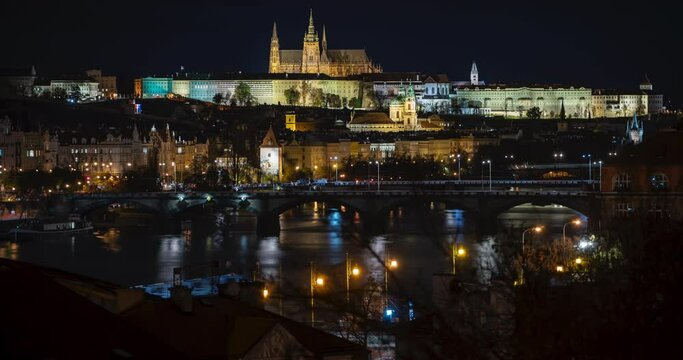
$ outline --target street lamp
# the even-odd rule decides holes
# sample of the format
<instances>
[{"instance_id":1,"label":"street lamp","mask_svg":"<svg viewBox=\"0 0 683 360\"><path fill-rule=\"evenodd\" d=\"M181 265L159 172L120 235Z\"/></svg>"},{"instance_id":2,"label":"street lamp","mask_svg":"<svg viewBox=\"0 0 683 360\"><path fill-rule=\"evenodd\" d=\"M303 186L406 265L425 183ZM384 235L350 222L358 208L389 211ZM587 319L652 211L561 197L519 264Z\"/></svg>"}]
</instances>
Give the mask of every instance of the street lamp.
<instances>
[{"instance_id":1,"label":"street lamp","mask_svg":"<svg viewBox=\"0 0 683 360\"><path fill-rule=\"evenodd\" d=\"M566 226L572 224L577 226L582 224L581 219L574 219L564 224L562 230L562 238L563 242L562 247L563 258L563 262L566 261Z\"/></svg>"},{"instance_id":2,"label":"street lamp","mask_svg":"<svg viewBox=\"0 0 683 360\"><path fill-rule=\"evenodd\" d=\"M492 191L492 182L491 169L492 165L491 160L487 160L482 162L482 165L487 164L489 165L489 191ZM482 188L483 186L483 166L482 168Z\"/></svg>"},{"instance_id":3,"label":"street lamp","mask_svg":"<svg viewBox=\"0 0 683 360\"><path fill-rule=\"evenodd\" d=\"M596 162L599 166L599 190L601 193L602 189L602 164L603 164L602 160L600 160Z\"/></svg>"},{"instance_id":4,"label":"street lamp","mask_svg":"<svg viewBox=\"0 0 683 360\"><path fill-rule=\"evenodd\" d=\"M359 267L355 266L351 267L350 264L348 251L346 254L346 300L348 305L350 301L350 280L352 276L357 277L360 275L360 271Z\"/></svg>"},{"instance_id":5,"label":"street lamp","mask_svg":"<svg viewBox=\"0 0 683 360\"><path fill-rule=\"evenodd\" d=\"M173 160L172 165L174 169L174 189L176 193L177 191L177 171L176 162L174 161Z\"/></svg>"},{"instance_id":6,"label":"street lamp","mask_svg":"<svg viewBox=\"0 0 683 360\"><path fill-rule=\"evenodd\" d=\"M523 231L522 236L522 250L523 262L520 277L520 284L524 284L524 270L526 266L526 262L525 243L525 236L527 232L532 231L538 233L539 233L544 229L540 226L535 226L527 229Z\"/></svg>"},{"instance_id":7,"label":"street lamp","mask_svg":"<svg viewBox=\"0 0 683 360\"><path fill-rule=\"evenodd\" d=\"M385 282L384 303L384 308L385 310L388 306L388 273L389 269L394 269L398 268L398 261L395 259L390 259L388 254L388 250L387 250L385 255L384 278Z\"/></svg>"},{"instance_id":8,"label":"street lamp","mask_svg":"<svg viewBox=\"0 0 683 360\"><path fill-rule=\"evenodd\" d=\"M466 254L466 250L462 247L457 247L455 243L452 246L452 274L455 275L456 273L456 257L464 257Z\"/></svg>"},{"instance_id":9,"label":"street lamp","mask_svg":"<svg viewBox=\"0 0 683 360\"><path fill-rule=\"evenodd\" d=\"M310 265L310 287L311 321L311 326L314 327L315 325L315 318L314 297L316 288L324 286L324 281L323 277L319 276L315 271L314 263L311 260Z\"/></svg>"},{"instance_id":10,"label":"street lamp","mask_svg":"<svg viewBox=\"0 0 683 360\"><path fill-rule=\"evenodd\" d=\"M589 178L588 180L591 185L592 185L592 155L590 154L586 154L582 156L584 157L582 158L588 159L588 172Z\"/></svg>"},{"instance_id":11,"label":"street lamp","mask_svg":"<svg viewBox=\"0 0 683 360\"><path fill-rule=\"evenodd\" d=\"M377 166L377 190L379 193L380 189L380 163L379 161L375 161L375 163Z\"/></svg>"},{"instance_id":12,"label":"street lamp","mask_svg":"<svg viewBox=\"0 0 683 360\"><path fill-rule=\"evenodd\" d=\"M458 164L458 181L461 181L461 155L459 154L457 154Z\"/></svg>"}]
</instances>

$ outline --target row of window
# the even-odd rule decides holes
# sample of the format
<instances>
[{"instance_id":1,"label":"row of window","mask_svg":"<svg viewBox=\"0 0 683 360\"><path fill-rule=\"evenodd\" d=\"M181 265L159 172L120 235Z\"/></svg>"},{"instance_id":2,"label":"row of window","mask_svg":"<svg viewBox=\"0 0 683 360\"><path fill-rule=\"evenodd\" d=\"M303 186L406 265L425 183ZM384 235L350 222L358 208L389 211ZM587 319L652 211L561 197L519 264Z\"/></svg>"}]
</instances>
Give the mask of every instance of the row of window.
<instances>
[{"instance_id":1,"label":"row of window","mask_svg":"<svg viewBox=\"0 0 683 360\"><path fill-rule=\"evenodd\" d=\"M633 203L629 202L620 202L615 204L614 209L614 214L619 217L628 217L632 215L635 211ZM670 216L670 211L661 204L653 203L647 210L649 216L660 219Z\"/></svg>"},{"instance_id":2,"label":"row of window","mask_svg":"<svg viewBox=\"0 0 683 360\"><path fill-rule=\"evenodd\" d=\"M661 173L656 173L649 177L649 185L651 190L656 191L667 191L669 186L669 182L668 178L665 174ZM632 183L632 179L630 175L626 173L621 173L614 176L612 183L613 183L613 191L630 191Z\"/></svg>"}]
</instances>

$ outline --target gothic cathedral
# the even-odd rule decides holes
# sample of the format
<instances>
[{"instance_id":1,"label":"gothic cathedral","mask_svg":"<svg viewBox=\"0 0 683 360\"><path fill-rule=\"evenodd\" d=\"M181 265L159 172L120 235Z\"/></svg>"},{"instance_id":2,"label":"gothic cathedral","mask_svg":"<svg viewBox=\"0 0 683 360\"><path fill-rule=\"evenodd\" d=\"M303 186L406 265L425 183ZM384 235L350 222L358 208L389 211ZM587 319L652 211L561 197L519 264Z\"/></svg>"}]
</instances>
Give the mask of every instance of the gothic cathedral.
<instances>
[{"instance_id":1,"label":"gothic cathedral","mask_svg":"<svg viewBox=\"0 0 683 360\"><path fill-rule=\"evenodd\" d=\"M304 37L302 50L280 50L276 24L273 25L273 31L271 42L269 64L269 73L315 73L324 74L334 77L344 77L352 75L367 73L382 73L381 67L372 63L364 49L328 50L325 27L323 25L322 44L314 26L312 9L309 19L309 25Z\"/></svg>"}]
</instances>

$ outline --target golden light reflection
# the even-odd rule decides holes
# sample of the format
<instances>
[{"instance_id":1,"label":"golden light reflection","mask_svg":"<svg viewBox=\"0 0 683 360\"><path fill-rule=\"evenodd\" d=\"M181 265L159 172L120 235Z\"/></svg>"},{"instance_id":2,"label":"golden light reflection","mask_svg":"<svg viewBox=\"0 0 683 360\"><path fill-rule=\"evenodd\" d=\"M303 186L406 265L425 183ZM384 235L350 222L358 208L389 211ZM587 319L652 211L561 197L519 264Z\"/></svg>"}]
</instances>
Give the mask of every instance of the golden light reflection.
<instances>
[{"instance_id":1,"label":"golden light reflection","mask_svg":"<svg viewBox=\"0 0 683 360\"><path fill-rule=\"evenodd\" d=\"M8 242L1 246L0 247L0 256L1 258L5 258L13 260L17 260L18 256L19 244L14 242Z\"/></svg>"},{"instance_id":2,"label":"golden light reflection","mask_svg":"<svg viewBox=\"0 0 683 360\"><path fill-rule=\"evenodd\" d=\"M114 228L110 228L109 230L96 236L100 241L105 249L112 252L121 252L121 246L119 241L120 235L120 231Z\"/></svg>"}]
</instances>

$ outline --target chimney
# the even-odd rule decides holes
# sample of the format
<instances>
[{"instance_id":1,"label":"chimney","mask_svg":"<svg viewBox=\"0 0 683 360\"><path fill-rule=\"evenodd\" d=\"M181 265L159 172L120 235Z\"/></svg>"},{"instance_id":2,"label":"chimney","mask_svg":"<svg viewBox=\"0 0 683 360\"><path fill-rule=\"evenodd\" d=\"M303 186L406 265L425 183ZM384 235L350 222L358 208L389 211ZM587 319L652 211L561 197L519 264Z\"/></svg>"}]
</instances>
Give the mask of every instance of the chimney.
<instances>
[{"instance_id":1,"label":"chimney","mask_svg":"<svg viewBox=\"0 0 683 360\"><path fill-rule=\"evenodd\" d=\"M173 285L170 290L171 294L170 300L184 313L188 313L192 312L192 304L193 300L192 297L191 290L187 288L182 285L182 269L178 267L173 269Z\"/></svg>"}]
</instances>

